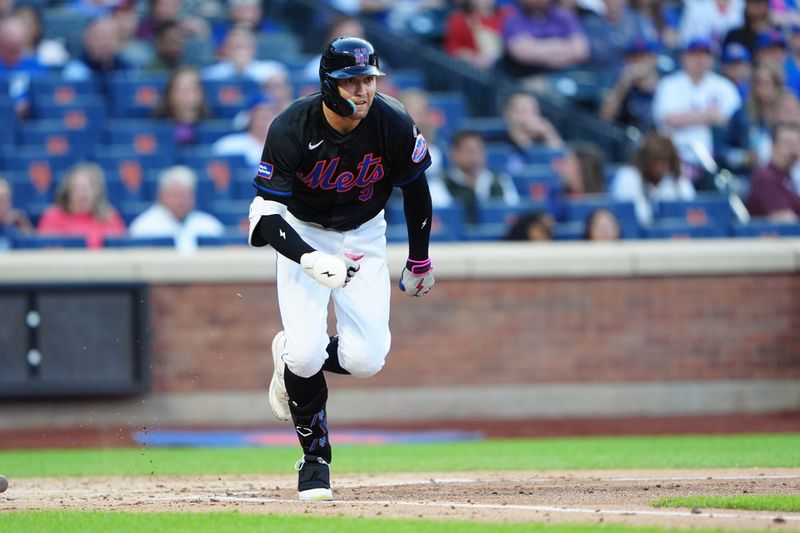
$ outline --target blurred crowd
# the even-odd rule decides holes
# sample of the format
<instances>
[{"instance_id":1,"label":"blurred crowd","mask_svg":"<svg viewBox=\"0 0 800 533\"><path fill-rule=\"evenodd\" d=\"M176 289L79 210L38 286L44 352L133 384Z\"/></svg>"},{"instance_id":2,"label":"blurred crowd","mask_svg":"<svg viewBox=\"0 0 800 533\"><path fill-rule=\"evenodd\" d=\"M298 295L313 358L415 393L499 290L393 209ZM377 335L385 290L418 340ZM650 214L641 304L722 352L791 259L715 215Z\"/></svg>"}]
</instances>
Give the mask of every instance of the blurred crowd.
<instances>
[{"instance_id":1,"label":"blurred crowd","mask_svg":"<svg viewBox=\"0 0 800 533\"><path fill-rule=\"evenodd\" d=\"M457 223L470 230L455 237L525 240L575 239L602 240L663 235L658 231L678 213L692 225L709 223L721 204L727 216L800 228L800 10L793 0L459 0L326 0L339 15L326 18L325 39L344 35L365 36L364 20L383 25L390 31L413 36L475 68L514 80L516 90L502 96L502 107L491 128L449 112L423 84L393 82L391 64L379 90L399 98L427 137L433 162L429 175L435 208L442 213L442 226ZM51 3L35 0L0 0L0 114L5 126L0 163L0 248L9 248L20 235L77 236L94 248L125 238L171 239L180 250L192 251L204 237L240 236L240 220L233 214L252 195L247 186L232 186L196 162L218 155L231 179L248 184L258 164L269 123L295 97L317 90L318 51L292 48L292 34L277 20L264 16L266 3L256 0L73 0ZM611 161L595 143L567 138L540 108L542 94L556 92L554 79L582 79L588 90L564 102L625 130L632 142L629 161ZM154 134L147 145L135 132L144 119ZM132 180L128 163L136 158L146 174ZM128 189L133 181L153 184L134 197ZM229 191L218 197L207 195L208 184ZM74 110L86 111L84 119L75 119Z\"/></svg>"}]
</instances>

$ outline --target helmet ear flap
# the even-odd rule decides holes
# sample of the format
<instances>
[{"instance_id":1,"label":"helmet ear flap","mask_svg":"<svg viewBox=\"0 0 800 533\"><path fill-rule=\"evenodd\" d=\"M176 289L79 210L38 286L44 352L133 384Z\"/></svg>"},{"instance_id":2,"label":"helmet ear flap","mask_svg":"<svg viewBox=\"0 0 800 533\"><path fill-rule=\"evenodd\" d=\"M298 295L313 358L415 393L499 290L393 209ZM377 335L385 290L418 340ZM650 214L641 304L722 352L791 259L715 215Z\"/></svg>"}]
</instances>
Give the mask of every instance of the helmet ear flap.
<instances>
[{"instance_id":1,"label":"helmet ear flap","mask_svg":"<svg viewBox=\"0 0 800 533\"><path fill-rule=\"evenodd\" d=\"M353 102L344 98L340 95L336 81L325 76L321 81L321 91L324 104L340 116L347 117L351 115L355 112L356 108Z\"/></svg>"}]
</instances>

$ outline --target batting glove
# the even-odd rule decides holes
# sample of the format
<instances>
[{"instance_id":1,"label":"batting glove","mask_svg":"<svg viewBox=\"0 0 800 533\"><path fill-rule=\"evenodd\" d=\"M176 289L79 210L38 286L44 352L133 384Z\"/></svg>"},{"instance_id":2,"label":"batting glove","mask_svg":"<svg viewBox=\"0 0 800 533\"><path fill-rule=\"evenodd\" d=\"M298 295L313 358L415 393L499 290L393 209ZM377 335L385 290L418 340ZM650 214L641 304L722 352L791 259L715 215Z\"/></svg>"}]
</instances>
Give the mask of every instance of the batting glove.
<instances>
[{"instance_id":1,"label":"batting glove","mask_svg":"<svg viewBox=\"0 0 800 533\"><path fill-rule=\"evenodd\" d=\"M399 284L400 289L410 296L418 297L427 294L431 289L435 283L432 264L430 259L419 261L408 259L405 267L402 272Z\"/></svg>"},{"instance_id":2,"label":"batting glove","mask_svg":"<svg viewBox=\"0 0 800 533\"><path fill-rule=\"evenodd\" d=\"M362 256L352 254L348 254L343 257L339 257L318 251L315 251L301 255L301 265L305 273L320 283L329 288L333 289L342 288L353 278L360 268L360 266L357 262Z\"/></svg>"}]
</instances>

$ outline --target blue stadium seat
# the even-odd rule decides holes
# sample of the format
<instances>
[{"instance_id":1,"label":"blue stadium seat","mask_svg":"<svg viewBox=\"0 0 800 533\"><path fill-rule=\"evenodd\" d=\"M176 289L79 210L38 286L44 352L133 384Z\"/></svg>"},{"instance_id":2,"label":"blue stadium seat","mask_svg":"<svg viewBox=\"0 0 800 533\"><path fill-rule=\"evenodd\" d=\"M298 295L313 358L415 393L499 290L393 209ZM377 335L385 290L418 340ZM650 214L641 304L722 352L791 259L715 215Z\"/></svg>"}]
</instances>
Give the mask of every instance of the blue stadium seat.
<instances>
[{"instance_id":1,"label":"blue stadium seat","mask_svg":"<svg viewBox=\"0 0 800 533\"><path fill-rule=\"evenodd\" d=\"M720 238L728 236L727 226L708 224L701 225L689 223L683 218L676 219L660 219L655 221L652 225L642 228L643 237L650 239L685 239L708 238Z\"/></svg>"},{"instance_id":2,"label":"blue stadium seat","mask_svg":"<svg viewBox=\"0 0 800 533\"><path fill-rule=\"evenodd\" d=\"M511 177L517 190L522 197L530 199L537 202L555 202L558 198L563 188L562 183L558 175L547 165L529 165L522 172L516 173L512 173Z\"/></svg>"},{"instance_id":3,"label":"blue stadium seat","mask_svg":"<svg viewBox=\"0 0 800 533\"><path fill-rule=\"evenodd\" d=\"M448 207L438 207L434 209L431 224L431 241L436 242L447 242L461 239L465 235L466 225L463 210L459 204ZM402 242L407 240L407 232L402 202L391 201L386 204L385 211L385 216L388 226L396 233L389 234L387 229L387 239L393 242Z\"/></svg>"},{"instance_id":4,"label":"blue stadium seat","mask_svg":"<svg viewBox=\"0 0 800 533\"><path fill-rule=\"evenodd\" d=\"M17 235L12 238L12 248L17 249L29 249L70 248L86 248L86 242L84 237L76 236L62 236L40 235Z\"/></svg>"},{"instance_id":5,"label":"blue stadium seat","mask_svg":"<svg viewBox=\"0 0 800 533\"><path fill-rule=\"evenodd\" d=\"M161 152L144 155L138 155L133 149L126 147L105 147L93 158L103 169L106 175L106 182L109 199L115 204L125 201L151 201L155 199L156 193L156 176L159 171L171 165L173 161L168 153Z\"/></svg>"},{"instance_id":6,"label":"blue stadium seat","mask_svg":"<svg viewBox=\"0 0 800 533\"><path fill-rule=\"evenodd\" d=\"M550 166L555 159L563 158L565 154L564 149L559 148L557 149L549 148L545 146L534 146L525 151L525 159L528 164L537 165L545 165Z\"/></svg>"},{"instance_id":7,"label":"blue stadium seat","mask_svg":"<svg viewBox=\"0 0 800 533\"><path fill-rule=\"evenodd\" d=\"M105 237L103 242L105 248L126 248L149 247L165 247L170 248L175 246L175 241L173 237L141 237L122 236L118 237Z\"/></svg>"},{"instance_id":8,"label":"blue stadium seat","mask_svg":"<svg viewBox=\"0 0 800 533\"><path fill-rule=\"evenodd\" d=\"M16 134L20 145L43 149L48 156L56 156L67 155L76 160L82 159L91 154L93 148L92 139L83 131L67 129L61 121L57 120L26 121Z\"/></svg>"},{"instance_id":9,"label":"blue stadium seat","mask_svg":"<svg viewBox=\"0 0 800 533\"><path fill-rule=\"evenodd\" d=\"M442 114L443 122L439 130L440 136L446 140L450 138L453 133L461 129L462 124L468 115L467 103L466 98L463 93L457 92L432 92L428 94L431 107Z\"/></svg>"},{"instance_id":10,"label":"blue stadium seat","mask_svg":"<svg viewBox=\"0 0 800 533\"><path fill-rule=\"evenodd\" d=\"M219 247L222 246L248 246L247 237L247 233L238 232L227 233L221 236L199 236L197 240L199 246Z\"/></svg>"},{"instance_id":11,"label":"blue stadium seat","mask_svg":"<svg viewBox=\"0 0 800 533\"><path fill-rule=\"evenodd\" d=\"M800 236L800 223L785 223L779 224L764 220L755 219L746 224L734 224L732 227L732 232L735 237L795 237Z\"/></svg>"},{"instance_id":12,"label":"blue stadium seat","mask_svg":"<svg viewBox=\"0 0 800 533\"><path fill-rule=\"evenodd\" d=\"M488 143L497 143L509 149L508 145L502 142L506 135L506 127L505 120L501 117L471 117L465 119L461 125L461 129L476 131L481 134L484 140Z\"/></svg>"},{"instance_id":13,"label":"blue stadium seat","mask_svg":"<svg viewBox=\"0 0 800 533\"><path fill-rule=\"evenodd\" d=\"M205 91L205 97L214 117L230 119L247 106L248 102L259 90L258 86L254 81L246 79L239 80L203 80L203 84ZM230 132L230 124L228 121L228 132Z\"/></svg>"},{"instance_id":14,"label":"blue stadium seat","mask_svg":"<svg viewBox=\"0 0 800 533\"><path fill-rule=\"evenodd\" d=\"M285 62L293 59L300 55L302 48L301 43L297 35L290 31L284 30L274 30L270 31L262 31L258 33L256 45L257 53L257 58Z\"/></svg>"},{"instance_id":15,"label":"blue stadium seat","mask_svg":"<svg viewBox=\"0 0 800 533\"><path fill-rule=\"evenodd\" d=\"M211 145L219 139L224 136L235 132L232 127L230 120L206 120L200 123L199 123L196 129L196 143L202 145Z\"/></svg>"},{"instance_id":16,"label":"blue stadium seat","mask_svg":"<svg viewBox=\"0 0 800 533\"><path fill-rule=\"evenodd\" d=\"M554 229L554 240L563 241L567 241L584 240L586 225L584 221L574 221L572 222L567 222L557 223Z\"/></svg>"},{"instance_id":17,"label":"blue stadium seat","mask_svg":"<svg viewBox=\"0 0 800 533\"><path fill-rule=\"evenodd\" d=\"M125 221L126 226L130 226L131 222L138 216L154 204L152 202L142 201L125 201L115 205L124 221Z\"/></svg>"},{"instance_id":18,"label":"blue stadium seat","mask_svg":"<svg viewBox=\"0 0 800 533\"><path fill-rule=\"evenodd\" d=\"M67 106L52 104L43 104L36 106L33 110L34 116L40 119L59 122L64 129L78 133L92 143L99 143L102 139L102 132L105 125L106 115L104 101L97 99L80 99L75 104Z\"/></svg>"},{"instance_id":19,"label":"blue stadium seat","mask_svg":"<svg viewBox=\"0 0 800 533\"><path fill-rule=\"evenodd\" d=\"M389 80L396 89L401 92L408 89L425 89L425 81L423 73L415 69L407 69L405 70L392 70L389 76Z\"/></svg>"},{"instance_id":20,"label":"blue stadium seat","mask_svg":"<svg viewBox=\"0 0 800 533\"><path fill-rule=\"evenodd\" d=\"M3 155L5 170L27 176L34 189L40 192L51 191L54 184L58 182L68 169L78 161L72 154L49 154L43 147L19 146L14 146L14 150Z\"/></svg>"},{"instance_id":21,"label":"blue stadium seat","mask_svg":"<svg viewBox=\"0 0 800 533\"><path fill-rule=\"evenodd\" d=\"M25 172L4 172L3 175L8 181L12 190L14 206L24 209L34 223L38 222L38 219L46 208L53 202L55 186L52 177L46 177L46 171L39 171L39 174L29 174Z\"/></svg>"},{"instance_id":22,"label":"blue stadium seat","mask_svg":"<svg viewBox=\"0 0 800 533\"><path fill-rule=\"evenodd\" d=\"M212 214L217 217L230 232L240 232L246 235L249 230L249 221L248 217L250 200L219 200L214 202L209 211Z\"/></svg>"},{"instance_id":23,"label":"blue stadium seat","mask_svg":"<svg viewBox=\"0 0 800 533\"><path fill-rule=\"evenodd\" d=\"M211 209L211 203L217 200L228 200L251 199L253 195L252 180L254 173L244 167L244 160L239 156L214 156L207 150L205 155L198 156L184 157L184 164L189 165L198 175L198 205L205 209Z\"/></svg>"},{"instance_id":24,"label":"blue stadium seat","mask_svg":"<svg viewBox=\"0 0 800 533\"><path fill-rule=\"evenodd\" d=\"M164 121L154 120L116 120L109 122L106 126L106 144L130 147L137 155L148 155L162 153L173 154L175 150L174 130L172 124Z\"/></svg>"},{"instance_id":25,"label":"blue stadium seat","mask_svg":"<svg viewBox=\"0 0 800 533\"><path fill-rule=\"evenodd\" d=\"M509 228L507 224L503 223L481 223L483 224L466 225L462 239L469 241L495 241L502 240L508 232Z\"/></svg>"},{"instance_id":26,"label":"blue stadium seat","mask_svg":"<svg viewBox=\"0 0 800 533\"><path fill-rule=\"evenodd\" d=\"M167 80L166 76L153 76L145 77L141 76L131 77L122 75L113 77L108 81L111 115L119 118L146 118L151 116L162 99Z\"/></svg>"},{"instance_id":27,"label":"blue stadium seat","mask_svg":"<svg viewBox=\"0 0 800 533\"><path fill-rule=\"evenodd\" d=\"M0 121L2 121L3 126L0 130L0 146L8 147L14 142L15 131L17 127L17 117L13 107L13 103L10 99L0 95Z\"/></svg>"},{"instance_id":28,"label":"blue stadium seat","mask_svg":"<svg viewBox=\"0 0 800 533\"><path fill-rule=\"evenodd\" d=\"M486 159L488 168L489 168L495 171L504 171L507 169L509 160L513 152L511 146L506 143L498 142L486 144Z\"/></svg>"},{"instance_id":29,"label":"blue stadium seat","mask_svg":"<svg viewBox=\"0 0 800 533\"><path fill-rule=\"evenodd\" d=\"M619 202L614 200L608 195L600 194L602 195L588 195L582 198L564 202L563 207L563 221L571 222L578 221L585 222L594 211L601 208L609 210L615 214L620 225L622 239L629 239L636 238L640 235L639 227L635 212L634 206L632 202Z\"/></svg>"},{"instance_id":30,"label":"blue stadium seat","mask_svg":"<svg viewBox=\"0 0 800 533\"><path fill-rule=\"evenodd\" d=\"M658 203L656 211L657 218L682 219L690 224L699 225L712 224L726 227L731 223L732 215L729 203L726 197L718 194L708 194L704 195L698 195L697 199L688 200L662 201Z\"/></svg>"},{"instance_id":31,"label":"blue stadium seat","mask_svg":"<svg viewBox=\"0 0 800 533\"><path fill-rule=\"evenodd\" d=\"M34 109L44 106L70 107L86 102L99 102L102 97L94 80L70 81L57 76L36 78L32 81L31 88L32 102Z\"/></svg>"}]
</instances>

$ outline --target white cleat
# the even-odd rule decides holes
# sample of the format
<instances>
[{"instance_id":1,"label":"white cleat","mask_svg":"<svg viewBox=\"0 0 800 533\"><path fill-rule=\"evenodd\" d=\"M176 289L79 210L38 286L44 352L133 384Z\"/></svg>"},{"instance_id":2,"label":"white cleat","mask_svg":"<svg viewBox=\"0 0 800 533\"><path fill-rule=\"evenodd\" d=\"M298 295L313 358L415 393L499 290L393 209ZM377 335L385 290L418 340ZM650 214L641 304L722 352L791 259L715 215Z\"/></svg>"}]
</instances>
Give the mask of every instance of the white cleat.
<instances>
[{"instance_id":1,"label":"white cleat","mask_svg":"<svg viewBox=\"0 0 800 533\"><path fill-rule=\"evenodd\" d=\"M284 380L284 372L285 364L282 357L286 352L286 336L284 331L280 331L275 336L272 343L272 353L274 366L274 370L269 389L269 401L272 412L275 417L280 420L286 421L290 420L291 416L288 403L289 399Z\"/></svg>"}]
</instances>

